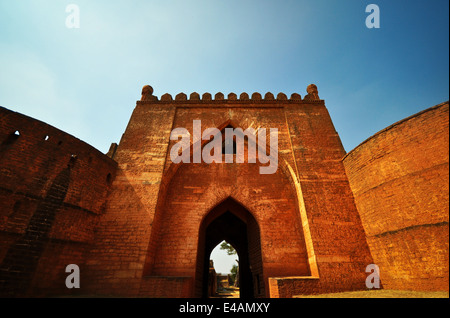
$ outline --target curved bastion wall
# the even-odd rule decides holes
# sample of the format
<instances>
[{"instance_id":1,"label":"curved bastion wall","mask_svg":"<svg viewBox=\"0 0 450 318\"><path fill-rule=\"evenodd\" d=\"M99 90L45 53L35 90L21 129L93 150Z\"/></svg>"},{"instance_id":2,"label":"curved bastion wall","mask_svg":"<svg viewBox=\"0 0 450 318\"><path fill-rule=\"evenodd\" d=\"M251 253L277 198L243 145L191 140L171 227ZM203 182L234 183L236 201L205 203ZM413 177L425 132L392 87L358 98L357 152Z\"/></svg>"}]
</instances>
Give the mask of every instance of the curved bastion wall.
<instances>
[{"instance_id":1,"label":"curved bastion wall","mask_svg":"<svg viewBox=\"0 0 450 318\"><path fill-rule=\"evenodd\" d=\"M389 126L368 139L346 155L343 161L366 234L368 244L375 263L379 266L381 281L385 289L426 290L449 290L449 225L449 103L445 102L430 108Z\"/></svg>"},{"instance_id":2,"label":"curved bastion wall","mask_svg":"<svg viewBox=\"0 0 450 318\"><path fill-rule=\"evenodd\" d=\"M65 287L65 266L75 262L81 269L94 238L94 229L99 217L103 212L109 187L115 176L117 165L115 161L84 142L43 122L1 107L0 109L0 283L4 288L0 288L0 295L16 294L37 296L41 294L63 294L73 291Z\"/></svg>"}]
</instances>

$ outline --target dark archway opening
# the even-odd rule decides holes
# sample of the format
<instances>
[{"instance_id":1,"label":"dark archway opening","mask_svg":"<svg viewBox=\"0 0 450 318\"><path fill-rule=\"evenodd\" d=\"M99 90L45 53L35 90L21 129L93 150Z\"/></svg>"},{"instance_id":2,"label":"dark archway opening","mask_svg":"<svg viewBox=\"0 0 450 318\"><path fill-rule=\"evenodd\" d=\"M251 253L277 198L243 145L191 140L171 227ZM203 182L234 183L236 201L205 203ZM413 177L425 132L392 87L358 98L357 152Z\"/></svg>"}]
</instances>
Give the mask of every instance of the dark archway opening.
<instances>
[{"instance_id":1,"label":"dark archway opening","mask_svg":"<svg viewBox=\"0 0 450 318\"><path fill-rule=\"evenodd\" d=\"M209 260L211 252L220 242L224 240L230 243L237 251L239 258L240 298L265 297L262 270L262 264L260 238L260 233L258 225L255 219L245 208L234 200L229 198L210 211L201 224L200 231L197 261L196 292L197 296L206 298L208 295L208 286Z\"/></svg>"}]
</instances>

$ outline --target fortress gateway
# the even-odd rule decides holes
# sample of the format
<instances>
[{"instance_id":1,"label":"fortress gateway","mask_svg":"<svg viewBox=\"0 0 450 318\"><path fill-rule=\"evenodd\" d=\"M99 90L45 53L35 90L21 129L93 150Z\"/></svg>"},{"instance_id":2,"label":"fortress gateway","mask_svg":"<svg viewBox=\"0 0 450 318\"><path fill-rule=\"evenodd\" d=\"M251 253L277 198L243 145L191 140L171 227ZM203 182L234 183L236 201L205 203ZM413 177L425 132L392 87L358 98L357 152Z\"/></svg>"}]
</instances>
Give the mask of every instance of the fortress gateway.
<instances>
[{"instance_id":1,"label":"fortress gateway","mask_svg":"<svg viewBox=\"0 0 450 318\"><path fill-rule=\"evenodd\" d=\"M449 197L448 134L448 102L434 106L394 124L371 137L349 153L345 152L325 105L314 85L309 85L306 96L278 94L227 94L186 94L154 96L151 86L145 86L119 144L113 144L106 155L74 137L40 121L0 106L0 296L53 296L57 295L179 297L202 297L207 296L209 257L215 246L225 239L237 250L240 262L241 297L292 297L296 295L366 289L366 267L370 264L379 265L382 287L389 289L430 290L448 290ZM170 135L177 128L185 128L184 135L188 137L188 161L172 162L171 151L183 137ZM80 269L81 288L68 289L65 284L68 264L77 264ZM209 162L194 160L195 153L206 148L221 150L222 162ZM195 138L194 122L201 120L200 137L208 127L211 139ZM225 139L226 131L254 131L243 138ZM260 173L270 162L262 160L262 152L277 165L274 173ZM267 141L264 146L255 136L266 128ZM269 128L276 132L277 148L269 139ZM236 156L244 154L242 163Z\"/></svg>"}]
</instances>

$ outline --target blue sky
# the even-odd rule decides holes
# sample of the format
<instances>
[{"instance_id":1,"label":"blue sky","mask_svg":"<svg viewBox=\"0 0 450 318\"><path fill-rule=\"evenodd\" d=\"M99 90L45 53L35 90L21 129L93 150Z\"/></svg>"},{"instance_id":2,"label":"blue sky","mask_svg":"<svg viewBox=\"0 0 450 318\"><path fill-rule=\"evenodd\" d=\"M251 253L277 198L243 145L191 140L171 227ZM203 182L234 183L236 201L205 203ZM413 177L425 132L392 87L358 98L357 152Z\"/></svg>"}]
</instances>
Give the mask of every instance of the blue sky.
<instances>
[{"instance_id":1,"label":"blue sky","mask_svg":"<svg viewBox=\"0 0 450 318\"><path fill-rule=\"evenodd\" d=\"M307 0L288 1L210 0L188 1L128 1L78 0L66 1L28 0L14 1L0 0L0 105L44 121L73 135L106 153L111 142L119 142L144 84L153 85L156 95L198 92L222 93L283 92L289 95L295 92L305 95L306 86L311 83L317 84L320 96L325 102L346 150L349 151L376 132L401 119L448 99L449 71L448 0L417 1ZM380 9L381 29L369 29L365 27L366 5L376 3ZM66 5L75 3L80 9L80 29L66 28Z\"/></svg>"},{"instance_id":2,"label":"blue sky","mask_svg":"<svg viewBox=\"0 0 450 318\"><path fill-rule=\"evenodd\" d=\"M0 0L0 105L46 122L87 142L105 153L112 142L119 142L128 122L143 85L152 84L156 95L198 92L249 93L283 92L288 95L295 92L305 95L307 84L315 83L328 109L347 152L376 132L397 121L429 107L449 99L449 0L414 1L386 0L321 0L271 1L263 0L135 1L73 0L69 1L27 0L16 1ZM369 30L365 25L366 16L365 7L371 3L379 5L381 28ZM80 29L66 28L66 6L71 3L78 5L80 12Z\"/></svg>"}]
</instances>

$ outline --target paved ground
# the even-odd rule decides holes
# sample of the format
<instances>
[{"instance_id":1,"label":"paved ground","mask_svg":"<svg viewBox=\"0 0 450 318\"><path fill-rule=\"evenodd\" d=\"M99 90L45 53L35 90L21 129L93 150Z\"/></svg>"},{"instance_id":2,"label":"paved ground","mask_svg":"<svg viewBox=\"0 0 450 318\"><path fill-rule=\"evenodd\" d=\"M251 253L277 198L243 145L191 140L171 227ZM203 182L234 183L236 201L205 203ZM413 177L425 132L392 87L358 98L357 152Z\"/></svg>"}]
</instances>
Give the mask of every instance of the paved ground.
<instances>
[{"instance_id":1,"label":"paved ground","mask_svg":"<svg viewBox=\"0 0 450 318\"><path fill-rule=\"evenodd\" d=\"M212 298L239 298L239 288L233 287L229 287L225 288L219 289L218 295L215 297Z\"/></svg>"},{"instance_id":2,"label":"paved ground","mask_svg":"<svg viewBox=\"0 0 450 318\"><path fill-rule=\"evenodd\" d=\"M314 295L304 295L294 296L294 298L449 298L449 292L429 292L411 291L389 290L385 290L378 290L358 291L337 293Z\"/></svg>"}]
</instances>

